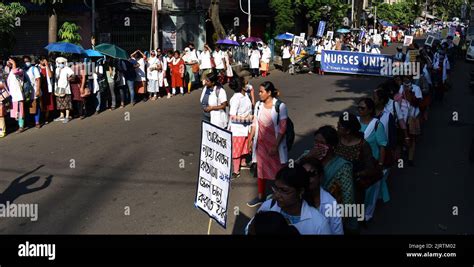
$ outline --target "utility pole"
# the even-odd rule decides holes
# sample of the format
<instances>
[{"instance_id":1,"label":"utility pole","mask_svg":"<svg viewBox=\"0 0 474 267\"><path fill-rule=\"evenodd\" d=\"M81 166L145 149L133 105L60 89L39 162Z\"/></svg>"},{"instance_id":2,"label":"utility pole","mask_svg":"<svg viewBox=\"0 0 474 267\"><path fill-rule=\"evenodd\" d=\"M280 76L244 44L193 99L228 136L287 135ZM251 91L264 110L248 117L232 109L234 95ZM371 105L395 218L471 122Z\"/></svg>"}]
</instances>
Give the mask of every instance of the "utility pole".
<instances>
[{"instance_id":1,"label":"utility pole","mask_svg":"<svg viewBox=\"0 0 474 267\"><path fill-rule=\"evenodd\" d=\"M352 29L355 25L354 24L354 0L352 0L352 4L351 7L352 5L351 12L351 27Z\"/></svg>"},{"instance_id":2,"label":"utility pole","mask_svg":"<svg viewBox=\"0 0 474 267\"><path fill-rule=\"evenodd\" d=\"M375 12L374 17L375 15L374 22L374 29L377 29L377 6L375 6Z\"/></svg>"},{"instance_id":3,"label":"utility pole","mask_svg":"<svg viewBox=\"0 0 474 267\"><path fill-rule=\"evenodd\" d=\"M96 10L95 12L96 6L95 7L96 3L95 0L92 0L92 36L95 37L96 33L96 28L95 18Z\"/></svg>"},{"instance_id":4,"label":"utility pole","mask_svg":"<svg viewBox=\"0 0 474 267\"><path fill-rule=\"evenodd\" d=\"M248 12L245 12L242 7L242 0L239 0L240 8L243 13L248 15L248 37L252 36L251 35L251 0L248 0Z\"/></svg>"},{"instance_id":5,"label":"utility pole","mask_svg":"<svg viewBox=\"0 0 474 267\"><path fill-rule=\"evenodd\" d=\"M154 47L156 50L159 46L159 11L161 11L161 1L163 0L154 0L155 2L155 7L154 26Z\"/></svg>"}]
</instances>

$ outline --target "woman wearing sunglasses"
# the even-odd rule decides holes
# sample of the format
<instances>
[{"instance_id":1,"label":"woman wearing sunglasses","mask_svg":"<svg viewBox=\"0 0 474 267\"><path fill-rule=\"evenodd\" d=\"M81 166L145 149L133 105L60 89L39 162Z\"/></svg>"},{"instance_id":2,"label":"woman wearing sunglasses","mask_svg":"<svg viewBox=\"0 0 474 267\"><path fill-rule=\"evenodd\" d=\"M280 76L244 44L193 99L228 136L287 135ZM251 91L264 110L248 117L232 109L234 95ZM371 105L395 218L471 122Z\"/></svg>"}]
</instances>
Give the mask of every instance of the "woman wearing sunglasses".
<instances>
[{"instance_id":1,"label":"woman wearing sunglasses","mask_svg":"<svg viewBox=\"0 0 474 267\"><path fill-rule=\"evenodd\" d=\"M279 213L303 235L328 235L332 234L328 220L315 208L311 206L305 201L303 197L309 186L309 173L300 165L297 164L292 168L285 166L277 173L275 183L272 188L273 192L273 199L270 199L263 203L258 212L274 211Z\"/></svg>"}]
</instances>

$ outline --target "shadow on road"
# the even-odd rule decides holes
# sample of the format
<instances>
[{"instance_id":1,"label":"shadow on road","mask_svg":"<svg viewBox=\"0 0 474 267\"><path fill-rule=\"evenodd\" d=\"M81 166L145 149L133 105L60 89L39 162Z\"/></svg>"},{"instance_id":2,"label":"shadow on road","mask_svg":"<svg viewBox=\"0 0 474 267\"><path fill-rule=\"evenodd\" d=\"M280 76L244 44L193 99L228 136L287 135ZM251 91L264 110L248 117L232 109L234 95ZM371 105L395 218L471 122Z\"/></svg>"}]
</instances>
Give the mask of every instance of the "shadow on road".
<instances>
[{"instance_id":1,"label":"shadow on road","mask_svg":"<svg viewBox=\"0 0 474 267\"><path fill-rule=\"evenodd\" d=\"M40 180L40 176L34 176L22 181L26 177L41 169L45 165L41 165L35 169L17 178L5 189L3 193L0 194L0 204L5 204L8 202L12 203L18 198L23 195L33 193L42 190L46 188L51 184L53 175L46 177L44 182L42 185L32 188L28 187L35 184Z\"/></svg>"}]
</instances>

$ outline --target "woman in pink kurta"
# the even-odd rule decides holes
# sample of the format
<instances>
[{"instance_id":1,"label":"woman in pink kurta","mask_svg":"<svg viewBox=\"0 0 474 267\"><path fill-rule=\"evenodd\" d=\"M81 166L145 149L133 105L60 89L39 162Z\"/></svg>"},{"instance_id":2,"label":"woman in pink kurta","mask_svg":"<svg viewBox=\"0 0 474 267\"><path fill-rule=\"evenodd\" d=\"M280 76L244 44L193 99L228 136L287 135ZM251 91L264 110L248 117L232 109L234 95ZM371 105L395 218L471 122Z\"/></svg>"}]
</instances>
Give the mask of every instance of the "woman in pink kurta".
<instances>
[{"instance_id":1,"label":"woman in pink kurta","mask_svg":"<svg viewBox=\"0 0 474 267\"><path fill-rule=\"evenodd\" d=\"M280 101L279 108L279 112L275 109L279 101L275 98L279 95L272 82L264 82L259 89L259 95L261 100L256 104L255 113L251 134L249 140L249 147L252 147L253 153L253 162L257 162L258 190L258 197L247 203L248 207L254 207L261 204L265 200L266 180L275 180L277 172L288 162L288 153L285 138L288 117L286 105Z\"/></svg>"}]
</instances>

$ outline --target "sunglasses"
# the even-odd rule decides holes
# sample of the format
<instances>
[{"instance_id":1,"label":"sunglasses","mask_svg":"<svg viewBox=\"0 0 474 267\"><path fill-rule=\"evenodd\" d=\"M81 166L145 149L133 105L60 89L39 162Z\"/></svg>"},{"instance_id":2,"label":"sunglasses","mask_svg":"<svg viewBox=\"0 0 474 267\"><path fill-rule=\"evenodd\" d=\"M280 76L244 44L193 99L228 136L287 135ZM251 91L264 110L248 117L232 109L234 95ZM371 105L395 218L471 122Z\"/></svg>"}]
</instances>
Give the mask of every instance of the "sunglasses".
<instances>
[{"instance_id":1,"label":"sunglasses","mask_svg":"<svg viewBox=\"0 0 474 267\"><path fill-rule=\"evenodd\" d=\"M358 110L366 110L367 108L362 106L358 106Z\"/></svg>"}]
</instances>

